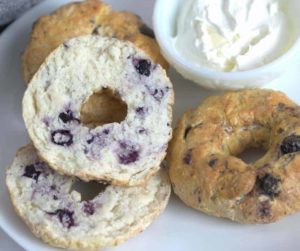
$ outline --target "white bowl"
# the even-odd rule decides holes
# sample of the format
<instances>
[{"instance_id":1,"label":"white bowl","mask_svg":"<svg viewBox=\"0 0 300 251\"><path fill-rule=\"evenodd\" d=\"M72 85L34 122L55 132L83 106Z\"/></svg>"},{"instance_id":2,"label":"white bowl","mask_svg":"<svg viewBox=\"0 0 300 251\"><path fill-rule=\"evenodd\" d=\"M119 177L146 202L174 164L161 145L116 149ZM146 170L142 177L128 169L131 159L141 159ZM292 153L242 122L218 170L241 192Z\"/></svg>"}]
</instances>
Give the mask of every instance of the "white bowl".
<instances>
[{"instance_id":1,"label":"white bowl","mask_svg":"<svg viewBox=\"0 0 300 251\"><path fill-rule=\"evenodd\" d=\"M188 61L185 57L178 52L174 44L174 39L176 35L177 17L180 10L180 5L185 3L183 0L156 0L153 17L153 26L156 37L161 49L162 53L172 66L184 77L195 82L203 87L211 89L235 89L261 87L280 77L294 62L297 54L300 53L300 0L283 0L288 2L289 6L288 10L288 14L293 18L296 25L296 37L292 46L282 56L267 64L251 70L232 72L223 72Z\"/></svg>"}]
</instances>

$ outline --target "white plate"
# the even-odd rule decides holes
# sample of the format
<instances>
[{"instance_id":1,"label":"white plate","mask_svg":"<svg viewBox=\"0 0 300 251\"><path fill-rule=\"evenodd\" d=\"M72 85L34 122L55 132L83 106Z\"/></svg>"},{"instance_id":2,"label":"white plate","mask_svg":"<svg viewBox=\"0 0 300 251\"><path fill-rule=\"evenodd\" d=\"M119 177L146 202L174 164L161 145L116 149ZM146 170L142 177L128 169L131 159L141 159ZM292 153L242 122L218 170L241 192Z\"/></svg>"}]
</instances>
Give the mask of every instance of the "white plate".
<instances>
[{"instance_id":1,"label":"white plate","mask_svg":"<svg viewBox=\"0 0 300 251\"><path fill-rule=\"evenodd\" d=\"M300 214L290 216L276 223L268 225L241 225L227 220L210 217L187 207L183 203L173 196L165 213L145 231L113 250L122 251L128 250L133 251L179 251L186 250L191 251L195 250L212 251L220 250L229 251L254 251L282 250L289 251L300 250L299 230L300 222ZM5 167L9 165L13 158L17 149L28 142L27 134L23 122L21 114L21 100L25 87L21 79L20 68L20 56L26 45L32 24L39 16L50 12L68 1L58 1L48 0L30 11L8 28L0 37L0 116L1 120L0 133L0 226L17 242L26 250L41 251L57 250L46 245L33 236L28 229L16 215L10 203L5 185ZM212 93L203 89L192 83L181 78L175 71L171 70L169 74L175 86L176 95L175 120L187 109L196 106L206 96ZM300 86L299 82L300 56L290 71L281 79L271 84L270 88L279 89L287 93L291 98L300 103ZM109 2L117 9L130 10L142 16L147 23L151 25L151 18L154 1L150 0L145 1L137 0L113 0Z\"/></svg>"}]
</instances>

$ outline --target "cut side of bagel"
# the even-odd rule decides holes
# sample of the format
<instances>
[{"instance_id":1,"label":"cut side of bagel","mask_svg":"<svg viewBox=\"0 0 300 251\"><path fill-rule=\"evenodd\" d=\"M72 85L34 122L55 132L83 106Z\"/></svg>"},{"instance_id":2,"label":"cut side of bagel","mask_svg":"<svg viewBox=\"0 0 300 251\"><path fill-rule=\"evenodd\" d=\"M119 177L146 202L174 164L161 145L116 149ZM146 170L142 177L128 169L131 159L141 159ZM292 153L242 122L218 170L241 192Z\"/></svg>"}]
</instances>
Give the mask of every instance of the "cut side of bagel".
<instances>
[{"instance_id":1,"label":"cut side of bagel","mask_svg":"<svg viewBox=\"0 0 300 251\"><path fill-rule=\"evenodd\" d=\"M168 142L172 135L171 121L174 96L172 85L165 72L160 65L154 63L147 55L130 43L108 38L90 35L73 39L64 43L49 56L32 80L25 93L23 101L23 117L31 139L42 159L50 164L52 168L67 175L76 176L83 180L105 180L117 185L127 185L131 186L142 184L152 175L158 171L158 167L165 156ZM95 93L109 90L124 103L127 108L124 120L95 126L85 124L81 117L82 106Z\"/></svg>"},{"instance_id":2,"label":"cut side of bagel","mask_svg":"<svg viewBox=\"0 0 300 251\"><path fill-rule=\"evenodd\" d=\"M77 180L75 178L59 175L37 156L36 151L32 145L27 145L19 150L12 164L7 171L6 181L13 205L16 211L36 236L52 246L77 250L98 250L103 247L115 246L144 230L166 207L171 191L167 175L162 171L153 176L145 186L137 187L118 187L107 184L98 184L101 188L94 198L85 200L83 192L79 192L72 187ZM85 188L91 184L83 184Z\"/></svg>"}]
</instances>

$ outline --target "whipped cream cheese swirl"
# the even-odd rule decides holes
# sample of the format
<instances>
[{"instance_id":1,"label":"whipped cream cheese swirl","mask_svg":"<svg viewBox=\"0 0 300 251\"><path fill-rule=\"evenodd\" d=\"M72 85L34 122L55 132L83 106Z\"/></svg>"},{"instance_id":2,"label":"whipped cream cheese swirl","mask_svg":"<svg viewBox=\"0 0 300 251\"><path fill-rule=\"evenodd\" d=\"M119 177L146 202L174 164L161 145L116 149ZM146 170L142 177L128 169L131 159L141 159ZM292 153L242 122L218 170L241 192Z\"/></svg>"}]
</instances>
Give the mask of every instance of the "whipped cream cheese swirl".
<instances>
[{"instance_id":1,"label":"whipped cream cheese swirl","mask_svg":"<svg viewBox=\"0 0 300 251\"><path fill-rule=\"evenodd\" d=\"M196 63L212 68L223 71L241 71L256 68L272 61L280 56L291 46L293 39L292 25L285 11L284 1L276 0L186 0L181 6L177 24L177 35L175 39L175 45L177 49L183 56Z\"/></svg>"}]
</instances>

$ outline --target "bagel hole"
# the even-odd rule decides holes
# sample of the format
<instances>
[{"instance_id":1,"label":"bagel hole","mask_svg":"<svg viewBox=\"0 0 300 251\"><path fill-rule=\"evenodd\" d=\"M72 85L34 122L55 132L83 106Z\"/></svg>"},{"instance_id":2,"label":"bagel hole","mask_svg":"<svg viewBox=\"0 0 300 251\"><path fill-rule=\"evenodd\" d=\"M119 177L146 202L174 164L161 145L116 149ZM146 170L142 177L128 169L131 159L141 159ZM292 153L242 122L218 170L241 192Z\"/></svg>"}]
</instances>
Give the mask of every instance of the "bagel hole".
<instances>
[{"instance_id":1,"label":"bagel hole","mask_svg":"<svg viewBox=\"0 0 300 251\"><path fill-rule=\"evenodd\" d=\"M71 190L74 191L75 191L81 194L81 201L89 201L95 198L96 196L105 191L105 190L108 185L109 184L104 183L100 183L95 181L85 182L81 180L76 180L73 184Z\"/></svg>"},{"instance_id":2,"label":"bagel hole","mask_svg":"<svg viewBox=\"0 0 300 251\"><path fill-rule=\"evenodd\" d=\"M265 155L266 151L264 149L258 148L248 148L241 153L236 156L236 157L241 159L246 163L248 164L253 163L261 158Z\"/></svg>"},{"instance_id":3,"label":"bagel hole","mask_svg":"<svg viewBox=\"0 0 300 251\"><path fill-rule=\"evenodd\" d=\"M103 88L101 91L97 92L90 96L86 102L82 104L80 114L80 119L83 124L84 125L90 128L94 128L102 125L116 122L117 123L124 121L127 115L128 109L127 104L122 100L118 94L109 88Z\"/></svg>"}]
</instances>

